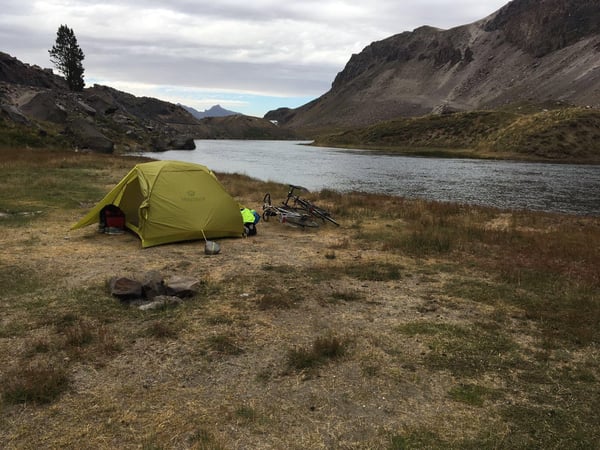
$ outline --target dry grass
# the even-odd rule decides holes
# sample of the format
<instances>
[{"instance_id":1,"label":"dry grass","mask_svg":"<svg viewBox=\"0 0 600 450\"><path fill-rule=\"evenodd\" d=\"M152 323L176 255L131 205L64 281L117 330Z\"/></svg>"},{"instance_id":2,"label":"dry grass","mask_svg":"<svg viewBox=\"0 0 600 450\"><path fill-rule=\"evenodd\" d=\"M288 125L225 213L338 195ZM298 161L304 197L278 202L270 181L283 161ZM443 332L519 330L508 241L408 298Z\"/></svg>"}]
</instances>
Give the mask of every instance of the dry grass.
<instances>
[{"instance_id":1,"label":"dry grass","mask_svg":"<svg viewBox=\"0 0 600 450\"><path fill-rule=\"evenodd\" d=\"M597 110L575 107L554 107L547 109L548 105L510 105L503 109L492 111L476 111L408 118L399 118L362 128L327 134L317 137L318 145L354 148L369 148L387 152L431 156L496 158L591 163L597 164L599 160L599 132L600 114Z\"/></svg>"},{"instance_id":2,"label":"dry grass","mask_svg":"<svg viewBox=\"0 0 600 450\"><path fill-rule=\"evenodd\" d=\"M257 237L221 241L221 255L204 256L202 243L192 242L142 249L134 235L103 236L91 228L68 233L68 227L131 168L135 160L63 153L22 152L0 152L0 180L12 179L0 201L0 211L41 211L40 215L0 218L0 286L0 447L5 448L126 448L195 448L199 449L278 448L593 448L600 438L599 424L600 254L591 243L600 242L600 219L504 211L356 193L343 195L325 190L312 198L330 209L343 226L302 231L275 223L260 223ZM168 276L193 276L203 280L203 293L175 308L143 312L121 304L106 293L105 280L154 270ZM263 192L285 195L285 187L236 175L218 176L240 202L260 210ZM27 185L43 176L45 192Z\"/></svg>"}]
</instances>

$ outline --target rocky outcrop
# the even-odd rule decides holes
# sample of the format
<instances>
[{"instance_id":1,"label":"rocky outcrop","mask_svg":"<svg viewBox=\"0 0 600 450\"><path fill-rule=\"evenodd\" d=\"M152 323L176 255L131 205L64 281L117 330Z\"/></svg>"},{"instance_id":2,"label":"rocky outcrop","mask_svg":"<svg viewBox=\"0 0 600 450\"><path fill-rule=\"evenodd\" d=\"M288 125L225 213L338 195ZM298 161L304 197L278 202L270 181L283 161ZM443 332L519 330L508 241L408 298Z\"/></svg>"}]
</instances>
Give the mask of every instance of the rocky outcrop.
<instances>
[{"instance_id":1,"label":"rocky outcrop","mask_svg":"<svg viewBox=\"0 0 600 450\"><path fill-rule=\"evenodd\" d=\"M201 121L205 131L205 138L212 139L293 139L298 137L296 132L287 128L283 128L267 119L260 118L241 115L233 115L224 117L214 117L206 118Z\"/></svg>"},{"instance_id":2,"label":"rocky outcrop","mask_svg":"<svg viewBox=\"0 0 600 450\"><path fill-rule=\"evenodd\" d=\"M600 71L598 61L600 54L600 3L596 0L514 0L492 15L474 23L447 30L424 26L371 44L360 53L353 55L333 82L331 90L316 100L294 110L280 110L269 112L265 117L278 120L280 124L297 129L313 130L362 126L397 117L421 116L440 111L467 111L497 107L516 102L541 103L555 101L581 106L600 108Z\"/></svg>"},{"instance_id":3,"label":"rocky outcrop","mask_svg":"<svg viewBox=\"0 0 600 450\"><path fill-rule=\"evenodd\" d=\"M30 125L31 123L27 117L16 107L12 105L4 104L0 104L0 111L8 117L11 121L21 125Z\"/></svg>"},{"instance_id":4,"label":"rocky outcrop","mask_svg":"<svg viewBox=\"0 0 600 450\"><path fill-rule=\"evenodd\" d=\"M77 93L69 91L63 79L55 75L51 71L28 65L5 53L0 53L0 121L10 121L19 126L23 134L36 135L29 142L49 146L64 147L66 143L76 149L86 149L102 153L142 151L162 151L172 149L191 150L195 148L194 139L211 138L285 138L294 136L291 131L277 128L269 120L238 115L223 121L209 119L201 120L194 117L182 106L147 97L139 97L105 86L95 85Z\"/></svg>"},{"instance_id":5,"label":"rocky outcrop","mask_svg":"<svg viewBox=\"0 0 600 450\"><path fill-rule=\"evenodd\" d=\"M24 95L25 99L22 98L18 106L21 112L31 119L39 121L52 122L58 124L65 124L69 115L66 108L61 103L56 96L53 91L47 91L31 92L31 95Z\"/></svg>"},{"instance_id":6,"label":"rocky outcrop","mask_svg":"<svg viewBox=\"0 0 600 450\"><path fill-rule=\"evenodd\" d=\"M64 79L54 74L51 69L43 69L37 66L32 66L24 63L12 56L0 51L0 82L41 88L54 89L68 89Z\"/></svg>"},{"instance_id":7,"label":"rocky outcrop","mask_svg":"<svg viewBox=\"0 0 600 450\"><path fill-rule=\"evenodd\" d=\"M0 105L6 119L24 126L23 132L40 133L46 136L47 146L59 145L63 148L66 139L74 149L86 149L97 152L110 153L117 149L121 152L141 150L145 151L173 149L195 149L193 142L194 128L200 133L201 128L197 120L180 107L153 99L138 98L109 88L95 86L78 93L60 88L48 88L14 83L0 82Z\"/></svg>"},{"instance_id":8,"label":"rocky outcrop","mask_svg":"<svg viewBox=\"0 0 600 450\"><path fill-rule=\"evenodd\" d=\"M178 136L170 140L168 144L168 148L172 149L187 150L193 150L196 148L193 137L187 136Z\"/></svg>"},{"instance_id":9,"label":"rocky outcrop","mask_svg":"<svg viewBox=\"0 0 600 450\"><path fill-rule=\"evenodd\" d=\"M506 40L516 47L536 57L542 57L550 53L567 47L587 37L598 35L600 19L600 5L597 0L522 0L510 2L485 24L485 30L489 32L500 31Z\"/></svg>"}]
</instances>

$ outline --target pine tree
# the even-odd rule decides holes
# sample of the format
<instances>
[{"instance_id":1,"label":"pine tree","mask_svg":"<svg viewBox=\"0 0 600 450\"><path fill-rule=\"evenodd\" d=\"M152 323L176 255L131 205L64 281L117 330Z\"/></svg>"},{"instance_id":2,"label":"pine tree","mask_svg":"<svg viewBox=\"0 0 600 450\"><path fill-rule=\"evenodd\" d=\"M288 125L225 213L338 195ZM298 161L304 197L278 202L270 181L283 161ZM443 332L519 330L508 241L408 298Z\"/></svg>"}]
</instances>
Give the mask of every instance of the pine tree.
<instances>
[{"instance_id":1,"label":"pine tree","mask_svg":"<svg viewBox=\"0 0 600 450\"><path fill-rule=\"evenodd\" d=\"M61 25L58 29L55 44L49 52L51 61L55 66L65 77L70 90L75 91L82 91L85 84L83 78L84 69L82 65L84 54L79 46L75 35L72 29L65 25Z\"/></svg>"}]
</instances>

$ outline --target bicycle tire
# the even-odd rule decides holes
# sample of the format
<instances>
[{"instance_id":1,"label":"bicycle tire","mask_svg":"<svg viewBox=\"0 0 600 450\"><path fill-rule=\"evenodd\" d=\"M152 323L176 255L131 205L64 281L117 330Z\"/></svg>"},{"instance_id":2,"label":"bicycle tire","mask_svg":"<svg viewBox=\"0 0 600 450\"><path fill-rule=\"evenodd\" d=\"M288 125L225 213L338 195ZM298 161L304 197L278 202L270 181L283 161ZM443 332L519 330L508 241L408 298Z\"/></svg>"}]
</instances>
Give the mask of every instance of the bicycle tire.
<instances>
[{"instance_id":1,"label":"bicycle tire","mask_svg":"<svg viewBox=\"0 0 600 450\"><path fill-rule=\"evenodd\" d=\"M263 208L265 207L264 205L272 206L271 200L271 198L270 193L266 193L263 199Z\"/></svg>"},{"instance_id":2,"label":"bicycle tire","mask_svg":"<svg viewBox=\"0 0 600 450\"><path fill-rule=\"evenodd\" d=\"M262 217L265 222L268 222L270 217L271 217L271 214L269 210L265 209L263 212Z\"/></svg>"},{"instance_id":3,"label":"bicycle tire","mask_svg":"<svg viewBox=\"0 0 600 450\"><path fill-rule=\"evenodd\" d=\"M340 226L338 222L337 222L330 216L329 212L317 206L310 202L310 201L298 198L297 201L301 206L301 209L306 210L310 214L324 221L326 220L337 226Z\"/></svg>"},{"instance_id":4,"label":"bicycle tire","mask_svg":"<svg viewBox=\"0 0 600 450\"><path fill-rule=\"evenodd\" d=\"M263 212L262 217L265 222L268 222L270 217L278 215L276 211L275 213L273 206L272 208L270 193L266 193L264 197L263 198Z\"/></svg>"},{"instance_id":5,"label":"bicycle tire","mask_svg":"<svg viewBox=\"0 0 600 450\"><path fill-rule=\"evenodd\" d=\"M285 215L285 219L281 222L285 223L303 228L318 228L319 224L315 221L310 219L308 215L302 215L299 217L292 215Z\"/></svg>"},{"instance_id":6,"label":"bicycle tire","mask_svg":"<svg viewBox=\"0 0 600 450\"><path fill-rule=\"evenodd\" d=\"M312 228L317 228L320 226L319 223L313 220L309 220L311 219L307 216L303 216L301 225L304 229L305 227Z\"/></svg>"},{"instance_id":7,"label":"bicycle tire","mask_svg":"<svg viewBox=\"0 0 600 450\"><path fill-rule=\"evenodd\" d=\"M333 219L328 213L326 213L319 211L315 211L317 216L323 220L324 221L326 220L337 226L340 226L340 224Z\"/></svg>"}]
</instances>

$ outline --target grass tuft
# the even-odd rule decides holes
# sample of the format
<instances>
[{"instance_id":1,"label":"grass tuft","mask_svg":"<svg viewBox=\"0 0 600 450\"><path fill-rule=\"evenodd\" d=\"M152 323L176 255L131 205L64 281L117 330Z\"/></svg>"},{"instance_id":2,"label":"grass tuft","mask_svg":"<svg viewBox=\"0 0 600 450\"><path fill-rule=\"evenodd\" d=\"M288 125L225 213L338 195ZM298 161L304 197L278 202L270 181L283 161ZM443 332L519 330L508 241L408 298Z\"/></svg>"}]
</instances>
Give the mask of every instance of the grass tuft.
<instances>
[{"instance_id":1,"label":"grass tuft","mask_svg":"<svg viewBox=\"0 0 600 450\"><path fill-rule=\"evenodd\" d=\"M208 346L211 351L218 354L225 355L238 355L243 353L244 351L235 341L231 336L224 334L216 334L208 337L207 340Z\"/></svg>"},{"instance_id":2,"label":"grass tuft","mask_svg":"<svg viewBox=\"0 0 600 450\"><path fill-rule=\"evenodd\" d=\"M456 386L449 391L449 397L456 401L473 406L482 407L484 404L485 400L497 398L499 394L498 391L477 385L473 384L465 384L461 383L460 385Z\"/></svg>"},{"instance_id":3,"label":"grass tuft","mask_svg":"<svg viewBox=\"0 0 600 450\"><path fill-rule=\"evenodd\" d=\"M331 360L340 358L346 353L347 343L338 337L332 334L316 338L311 347L307 348L295 348L288 351L287 358L287 367L294 370L300 370L313 369Z\"/></svg>"},{"instance_id":4,"label":"grass tuft","mask_svg":"<svg viewBox=\"0 0 600 450\"><path fill-rule=\"evenodd\" d=\"M9 404L27 403L31 402L41 404L51 403L67 390L70 382L66 371L63 367L59 367L48 360L47 361L23 362L15 368L11 370L3 377L2 388L2 395L4 400Z\"/></svg>"},{"instance_id":5,"label":"grass tuft","mask_svg":"<svg viewBox=\"0 0 600 450\"><path fill-rule=\"evenodd\" d=\"M147 332L149 336L159 339L174 339L178 337L179 329L173 324L169 322L161 321L156 321L151 323L147 329Z\"/></svg>"},{"instance_id":6,"label":"grass tuft","mask_svg":"<svg viewBox=\"0 0 600 450\"><path fill-rule=\"evenodd\" d=\"M65 336L65 340L66 346L77 348L84 347L91 344L97 336L97 329L89 322L80 320L72 325L65 328L63 332Z\"/></svg>"},{"instance_id":7,"label":"grass tuft","mask_svg":"<svg viewBox=\"0 0 600 450\"><path fill-rule=\"evenodd\" d=\"M225 447L220 444L217 440L214 435L210 430L204 427L198 429L190 435L188 439L187 438L188 443L192 445L192 448L197 448L201 450L225 450Z\"/></svg>"}]
</instances>

